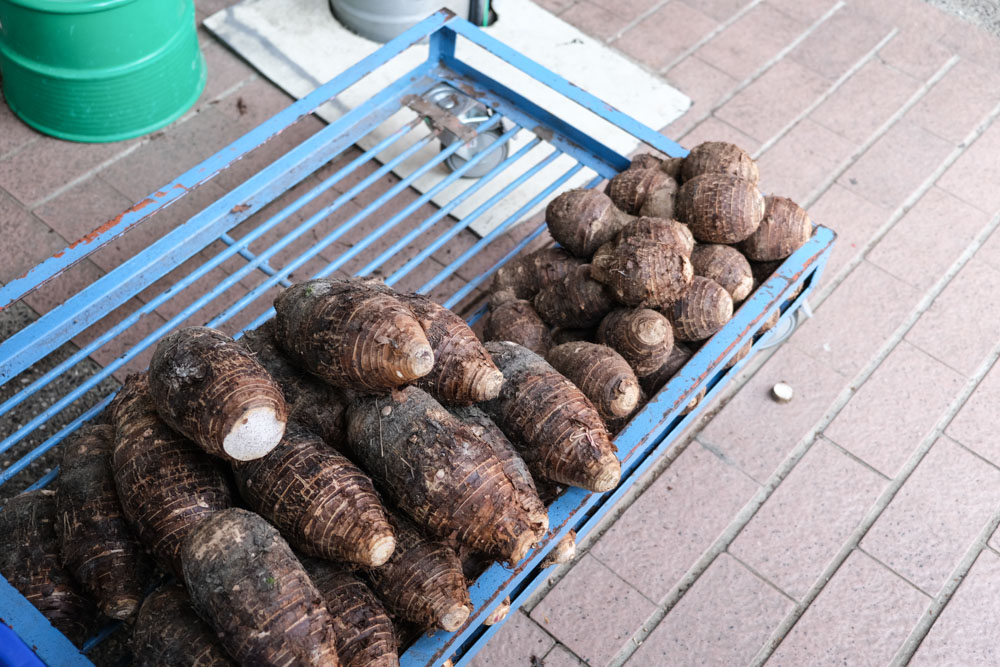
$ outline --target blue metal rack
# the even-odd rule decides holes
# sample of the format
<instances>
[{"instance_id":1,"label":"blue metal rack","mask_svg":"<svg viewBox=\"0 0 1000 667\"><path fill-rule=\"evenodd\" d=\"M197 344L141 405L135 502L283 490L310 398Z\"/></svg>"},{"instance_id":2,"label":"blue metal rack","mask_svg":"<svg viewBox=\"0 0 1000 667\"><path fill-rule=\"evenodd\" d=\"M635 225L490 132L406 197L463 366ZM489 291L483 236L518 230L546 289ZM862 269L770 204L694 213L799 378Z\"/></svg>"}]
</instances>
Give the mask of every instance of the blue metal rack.
<instances>
[{"instance_id":1,"label":"blue metal rack","mask_svg":"<svg viewBox=\"0 0 1000 667\"><path fill-rule=\"evenodd\" d=\"M652 148L675 157L687 154L679 145L578 88L448 12L437 13L68 248L0 289L0 310L25 297L101 247L143 223L155 224L156 215L414 44L429 37L427 60L301 143L114 269L0 343L0 389L17 388L0 394L0 419L11 422L15 410L23 424L1 430L0 455L19 457L0 472L0 485L14 481L21 488L41 488L57 477L57 468L32 480L21 480L36 461L82 424L98 415L111 399L108 378L139 363L159 338L177 327L197 322L238 332L258 325L274 314L268 305L274 290L304 276L382 272L388 284L433 295L449 307L463 309L471 324L484 313L473 299L494 271L544 233L544 223L505 246L517 224L580 173L590 176L590 188L628 167L629 159L456 57L457 38L467 39ZM571 488L550 505L550 533L517 567L491 566L471 585L474 613L461 630L420 637L400 658L403 666L437 665L452 657L457 667L466 664L499 627L480 623L508 595L515 610L549 573L538 564L570 529L584 537L753 354L726 370L728 360L751 339L755 351L768 343L756 333L776 308L791 318L813 288L833 246L833 232L817 226L810 241L792 255L616 437L623 473L620 487L602 495ZM492 131L495 141L428 191L398 209L390 203L414 182L464 145L457 141L340 222L348 202L363 202L368 188L440 135L440 127L420 139L413 130L425 121L419 113L364 152L344 153L396 114L408 111L403 99L421 95L445 82L489 108L493 114L473 127L472 137ZM0 619L49 665L91 664L0 576ZM452 247L456 236L563 155L574 162L491 232L460 253L434 276L413 283L430 256ZM408 222L423 206L492 152L520 133L530 141L416 225ZM170 317L100 369L87 361L92 354L129 336L145 315L174 304ZM520 175L458 221L448 215L507 169L521 170ZM498 246L507 249L490 269L465 282L455 272L482 252L495 258ZM79 379L71 389L33 411L31 398L68 374ZM190 285L212 279L224 265L229 272L211 290L196 298L182 296ZM709 394L692 413L680 413L703 388ZM552 150L530 165L530 151L543 143ZM375 244L405 228L406 232L380 252ZM390 146L406 148L393 159L375 160ZM343 245L357 230L368 232L348 246ZM0 663L8 656L6 639L0 642ZM178 278L177 268L193 264L197 265ZM87 642L85 653L108 632ZM59 349L74 339L78 349ZM45 372L32 370L44 360Z\"/></svg>"}]
</instances>

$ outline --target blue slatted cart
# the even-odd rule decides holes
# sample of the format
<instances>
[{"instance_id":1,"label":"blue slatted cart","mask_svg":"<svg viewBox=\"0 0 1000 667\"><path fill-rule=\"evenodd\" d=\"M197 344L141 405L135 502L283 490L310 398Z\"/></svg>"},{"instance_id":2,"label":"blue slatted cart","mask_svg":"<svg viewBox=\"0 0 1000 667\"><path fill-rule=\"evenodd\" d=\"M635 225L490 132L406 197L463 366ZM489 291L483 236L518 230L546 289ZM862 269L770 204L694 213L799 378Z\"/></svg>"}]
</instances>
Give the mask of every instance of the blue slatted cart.
<instances>
[{"instance_id":1,"label":"blue slatted cart","mask_svg":"<svg viewBox=\"0 0 1000 667\"><path fill-rule=\"evenodd\" d=\"M7 419L0 454L18 456L0 472L0 485L39 489L56 479L58 468L25 480L36 462L79 426L101 413L113 394L112 374L140 363L158 339L179 326L196 323L239 331L259 325L274 314L268 305L275 289L312 275L381 273L389 284L435 295L448 307L472 306L463 311L472 324L485 312L473 299L495 270L542 235L544 223L526 232L516 225L582 173L592 188L629 166L629 159L456 57L456 42L466 39L655 150L682 157L686 150L447 12L440 11L85 237L0 289L0 308L8 308L114 239L155 223L157 213L237 164L240 159L426 37L428 59L300 143L122 263L0 343L0 424ZM623 478L618 489L601 495L571 488L550 505L550 533L517 567L491 566L471 585L474 612L461 630L420 637L402 653L403 666L466 664L500 626L482 626L482 621L508 595L515 610L548 576L540 561L570 529L584 537L753 355L726 369L729 359L752 339L755 352L769 342L756 333L777 309L787 323L805 303L828 258L835 235L817 226L810 241L788 258L616 437ZM446 83L491 110L455 139L443 127L419 137L427 114L411 112L409 121L381 137L369 150L345 153L417 98ZM0 576L0 619L48 665L91 664L85 654L115 628L110 627L87 642L81 654ZM454 248L455 238L475 220L494 211L518 188L543 176L549 180L493 230L467 247ZM393 199L468 143L486 135L491 141L419 197L394 206ZM398 225L493 154L492 167L405 234L393 236ZM366 189L426 146L447 136L439 153L369 202ZM510 168L519 173L459 220L448 215ZM453 248L444 268L418 286L410 284L430 258ZM463 265L489 254L492 267L466 280L459 277ZM112 346L119 353L101 368L89 362L88 357ZM70 388L45 401L38 401L59 379L74 376ZM0 662L14 657L12 633L0 634ZM208 293L185 298L186 290L197 281L218 280ZM703 388L708 395L692 413L681 412ZM143 328L144 317L160 312L165 322ZM508 142L518 136L528 140L520 149L507 151ZM396 157L375 160L392 147ZM550 165L565 164L553 177Z\"/></svg>"}]
</instances>

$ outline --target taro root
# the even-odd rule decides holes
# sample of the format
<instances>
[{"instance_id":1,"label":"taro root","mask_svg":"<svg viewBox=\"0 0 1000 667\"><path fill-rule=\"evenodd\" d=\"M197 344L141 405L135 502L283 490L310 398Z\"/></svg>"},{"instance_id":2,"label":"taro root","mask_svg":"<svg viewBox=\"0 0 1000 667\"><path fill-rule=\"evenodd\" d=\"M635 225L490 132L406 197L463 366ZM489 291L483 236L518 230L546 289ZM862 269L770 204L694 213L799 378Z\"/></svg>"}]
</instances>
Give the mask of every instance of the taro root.
<instances>
[{"instance_id":1,"label":"taro root","mask_svg":"<svg viewBox=\"0 0 1000 667\"><path fill-rule=\"evenodd\" d=\"M685 158L666 158L659 167L679 184L682 180L682 171Z\"/></svg>"},{"instance_id":2,"label":"taro root","mask_svg":"<svg viewBox=\"0 0 1000 667\"><path fill-rule=\"evenodd\" d=\"M707 243L737 243L749 237L757 228L764 215L765 205L763 197L751 181L720 173L706 173L685 182L675 197L675 216L682 222L687 223L696 240Z\"/></svg>"},{"instance_id":3,"label":"taro root","mask_svg":"<svg viewBox=\"0 0 1000 667\"><path fill-rule=\"evenodd\" d=\"M675 220L665 218L644 216L636 219L623 227L619 234L618 241L627 240L631 241L648 240L663 244L675 245L685 256L690 256L695 246L695 240L689 228L684 224Z\"/></svg>"},{"instance_id":4,"label":"taro root","mask_svg":"<svg viewBox=\"0 0 1000 667\"><path fill-rule=\"evenodd\" d=\"M511 608L511 601L508 595L487 617L482 623L485 626L491 626L501 622L508 616Z\"/></svg>"},{"instance_id":5,"label":"taro root","mask_svg":"<svg viewBox=\"0 0 1000 667\"><path fill-rule=\"evenodd\" d=\"M577 342L581 341L588 342L596 342L595 337L596 331L592 328L557 328L552 331L552 342L553 346L559 345L569 342Z\"/></svg>"},{"instance_id":6,"label":"taro root","mask_svg":"<svg viewBox=\"0 0 1000 667\"><path fill-rule=\"evenodd\" d=\"M546 556L541 563L541 568L568 563L576 556L576 540L577 536L575 530L570 530L555 546Z\"/></svg>"},{"instance_id":7,"label":"taro root","mask_svg":"<svg viewBox=\"0 0 1000 667\"><path fill-rule=\"evenodd\" d=\"M55 530L56 514L55 492L43 489L23 493L6 501L0 512L0 574L61 632L78 645L87 637L97 610L80 589L68 570L60 564L59 541Z\"/></svg>"},{"instance_id":8,"label":"taro root","mask_svg":"<svg viewBox=\"0 0 1000 667\"><path fill-rule=\"evenodd\" d=\"M754 281L750 264L741 252L730 246L715 244L699 244L692 253L691 260L695 274L713 280L729 292L734 304L742 301L752 292L754 285Z\"/></svg>"},{"instance_id":9,"label":"taro root","mask_svg":"<svg viewBox=\"0 0 1000 667\"><path fill-rule=\"evenodd\" d=\"M273 303L276 311L274 339L293 362L335 386L356 391L378 393L413 381L430 373L435 363L433 350L422 328L410 309L396 297L377 288L368 281L355 279L318 279L294 285L280 294Z\"/></svg>"},{"instance_id":10,"label":"taro root","mask_svg":"<svg viewBox=\"0 0 1000 667\"><path fill-rule=\"evenodd\" d=\"M577 257L589 258L598 247L615 237L622 226L633 218L619 210L608 196L596 190L578 190L563 192L549 203L546 210L546 219L550 233L555 240Z\"/></svg>"},{"instance_id":11,"label":"taro root","mask_svg":"<svg viewBox=\"0 0 1000 667\"><path fill-rule=\"evenodd\" d=\"M214 630L197 616L183 587L176 584L165 584L148 596L142 604L132 630L131 647L134 656L132 664L136 667L158 667L172 665L196 665L200 667L235 667L236 663L231 659L219 643Z\"/></svg>"},{"instance_id":12,"label":"taro root","mask_svg":"<svg viewBox=\"0 0 1000 667\"><path fill-rule=\"evenodd\" d=\"M682 415L686 415L693 411L704 398L707 392L707 388L702 388L700 392L689 402L681 412Z\"/></svg>"},{"instance_id":13,"label":"taro root","mask_svg":"<svg viewBox=\"0 0 1000 667\"><path fill-rule=\"evenodd\" d=\"M620 479L620 466L614 445L608 437L605 425L595 407L578 388L543 359L525 348L512 343L490 342L486 346L506 378L499 398L484 403L481 407L501 429L519 451L532 474L538 477L599 492L607 491L615 487Z\"/></svg>"},{"instance_id":14,"label":"taro root","mask_svg":"<svg viewBox=\"0 0 1000 667\"><path fill-rule=\"evenodd\" d=\"M675 202L676 193L679 186L672 178L667 184L650 193L645 199L639 210L639 215L644 216L668 219L674 218Z\"/></svg>"},{"instance_id":15,"label":"taro root","mask_svg":"<svg viewBox=\"0 0 1000 667\"><path fill-rule=\"evenodd\" d=\"M705 173L722 173L745 179L756 185L759 179L759 172L756 162L741 148L733 144L725 142L705 142L693 148L685 159L682 168L683 179L687 181Z\"/></svg>"},{"instance_id":16,"label":"taro root","mask_svg":"<svg viewBox=\"0 0 1000 667\"><path fill-rule=\"evenodd\" d=\"M766 196L765 201L765 211L763 219L755 232L739 244L739 248L749 259L757 261L772 261L786 258L809 239L812 233L812 224L807 212L790 199L776 196Z\"/></svg>"},{"instance_id":17,"label":"taro root","mask_svg":"<svg viewBox=\"0 0 1000 667\"><path fill-rule=\"evenodd\" d=\"M152 568L137 538L128 526L117 494L109 460L114 440L114 428L108 425L83 426L63 442L64 450L56 499L56 531L59 536L62 562L98 605L104 614L116 620L133 620L144 596Z\"/></svg>"},{"instance_id":18,"label":"taro root","mask_svg":"<svg viewBox=\"0 0 1000 667\"><path fill-rule=\"evenodd\" d=\"M614 296L608 287L594 278L591 265L585 264L576 268L561 281L553 284L540 291L534 300L534 308L543 321L553 327L584 328L596 326L605 315L615 307Z\"/></svg>"},{"instance_id":19,"label":"taro root","mask_svg":"<svg viewBox=\"0 0 1000 667\"><path fill-rule=\"evenodd\" d=\"M647 153L639 154L632 158L629 169L641 169L660 168L663 163L663 159L653 154Z\"/></svg>"},{"instance_id":20,"label":"taro root","mask_svg":"<svg viewBox=\"0 0 1000 667\"><path fill-rule=\"evenodd\" d=\"M506 340L518 343L539 354L544 354L553 345L549 328L542 320L529 301L522 299L512 299L495 304L491 298L491 308L484 329L483 337L485 341ZM511 295L510 290L499 293Z\"/></svg>"},{"instance_id":21,"label":"taro root","mask_svg":"<svg viewBox=\"0 0 1000 667\"><path fill-rule=\"evenodd\" d=\"M490 293L495 294L505 290L512 290L516 299L531 299L543 288L562 279L571 271L585 262L563 248L550 247L540 249L526 255L521 255L513 259L500 268L495 275Z\"/></svg>"},{"instance_id":22,"label":"taro root","mask_svg":"<svg viewBox=\"0 0 1000 667\"><path fill-rule=\"evenodd\" d=\"M683 341L700 341L708 338L724 326L733 316L733 302L728 292L712 280L696 275L687 290L675 301L670 306L666 312L673 326L675 337Z\"/></svg>"},{"instance_id":23,"label":"taro root","mask_svg":"<svg viewBox=\"0 0 1000 667\"><path fill-rule=\"evenodd\" d=\"M593 258L592 273L593 278L607 285L618 301L623 304L662 307L677 299L687 287L693 277L693 267L682 249L677 243L665 243L645 238L622 235L618 242L606 244L599 249Z\"/></svg>"},{"instance_id":24,"label":"taro root","mask_svg":"<svg viewBox=\"0 0 1000 667\"><path fill-rule=\"evenodd\" d=\"M754 282L754 289L762 284L775 273L784 260L773 260L775 261L761 262L751 261L750 264Z\"/></svg>"},{"instance_id":25,"label":"taro root","mask_svg":"<svg viewBox=\"0 0 1000 667\"><path fill-rule=\"evenodd\" d=\"M673 331L667 318L657 311L650 309L629 309L621 308L613 311L605 317L597 331L597 341L611 347L623 356L640 378L659 370L673 348Z\"/></svg>"},{"instance_id":26,"label":"taro root","mask_svg":"<svg viewBox=\"0 0 1000 667\"><path fill-rule=\"evenodd\" d=\"M779 321L781 314L781 310L775 309L768 317L757 333L762 334L773 328Z\"/></svg>"},{"instance_id":27,"label":"taro root","mask_svg":"<svg viewBox=\"0 0 1000 667\"><path fill-rule=\"evenodd\" d=\"M192 440L210 454L231 461L246 461L262 457L276 447L284 432L287 418L287 409L281 389L258 361L241 345L221 332L205 327L187 327L170 334L159 341L148 369L150 394L161 418L174 429Z\"/></svg>"},{"instance_id":28,"label":"taro root","mask_svg":"<svg viewBox=\"0 0 1000 667\"><path fill-rule=\"evenodd\" d=\"M750 340L731 357L729 361L725 364L724 368L727 369L731 368L744 358L748 356L752 348L753 340Z\"/></svg>"},{"instance_id":29,"label":"taro root","mask_svg":"<svg viewBox=\"0 0 1000 667\"><path fill-rule=\"evenodd\" d=\"M613 177L608 185L608 195L616 207L629 214L637 215L650 195L661 188L667 188L675 192L677 188L677 182L660 168L631 168Z\"/></svg>"},{"instance_id":30,"label":"taro root","mask_svg":"<svg viewBox=\"0 0 1000 667\"><path fill-rule=\"evenodd\" d=\"M661 389L687 362L694 352L676 339L669 355L659 369L648 375L640 377L640 383L644 392L650 397Z\"/></svg>"},{"instance_id":31,"label":"taro root","mask_svg":"<svg viewBox=\"0 0 1000 667\"><path fill-rule=\"evenodd\" d=\"M639 382L627 361L613 349L605 345L583 342L570 342L552 348L546 358L553 367L576 385L591 401L605 420L628 416L636 409L640 396Z\"/></svg>"}]
</instances>

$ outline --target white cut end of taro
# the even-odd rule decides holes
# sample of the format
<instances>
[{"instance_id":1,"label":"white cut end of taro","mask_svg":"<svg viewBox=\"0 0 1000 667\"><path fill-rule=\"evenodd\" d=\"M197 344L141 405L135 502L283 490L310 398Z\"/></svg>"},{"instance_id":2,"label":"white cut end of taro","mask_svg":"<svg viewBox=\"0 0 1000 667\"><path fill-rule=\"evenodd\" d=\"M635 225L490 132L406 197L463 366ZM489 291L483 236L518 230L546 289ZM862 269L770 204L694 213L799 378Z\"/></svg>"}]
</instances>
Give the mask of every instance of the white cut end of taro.
<instances>
[{"instance_id":1,"label":"white cut end of taro","mask_svg":"<svg viewBox=\"0 0 1000 667\"><path fill-rule=\"evenodd\" d=\"M392 535L378 538L372 545L370 552L370 567L378 567L386 563L393 553L395 548L395 539Z\"/></svg>"},{"instance_id":2,"label":"white cut end of taro","mask_svg":"<svg viewBox=\"0 0 1000 667\"><path fill-rule=\"evenodd\" d=\"M612 456L608 458L614 458L614 462L606 464L594 480L590 490L597 492L606 492L616 487L619 483L621 474L620 465L616 457Z\"/></svg>"},{"instance_id":3,"label":"white cut end of taro","mask_svg":"<svg viewBox=\"0 0 1000 667\"><path fill-rule=\"evenodd\" d=\"M444 614L440 620L440 627L446 631L453 632L459 629L468 618L472 610L467 605L456 605Z\"/></svg>"},{"instance_id":4,"label":"white cut end of taro","mask_svg":"<svg viewBox=\"0 0 1000 667\"><path fill-rule=\"evenodd\" d=\"M772 393L774 400L781 403L786 403L792 400L794 393L792 387L786 383L780 382L773 386Z\"/></svg>"},{"instance_id":5,"label":"white cut end of taro","mask_svg":"<svg viewBox=\"0 0 1000 667\"><path fill-rule=\"evenodd\" d=\"M249 410L238 419L232 429L223 441L223 450L233 459L239 461L248 461L257 459L266 455L278 445L284 434L286 425L285 421L279 419L273 408L269 407L257 407Z\"/></svg>"}]
</instances>

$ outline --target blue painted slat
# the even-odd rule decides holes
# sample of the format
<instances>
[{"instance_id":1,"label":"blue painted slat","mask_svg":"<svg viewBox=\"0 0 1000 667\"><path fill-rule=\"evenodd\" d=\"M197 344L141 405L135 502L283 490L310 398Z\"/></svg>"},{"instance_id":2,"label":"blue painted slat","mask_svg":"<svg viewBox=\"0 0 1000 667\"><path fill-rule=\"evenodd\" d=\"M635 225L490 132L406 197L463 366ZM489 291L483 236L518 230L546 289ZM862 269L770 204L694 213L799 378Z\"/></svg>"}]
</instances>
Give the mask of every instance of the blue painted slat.
<instances>
[{"instance_id":1,"label":"blue painted slat","mask_svg":"<svg viewBox=\"0 0 1000 667\"><path fill-rule=\"evenodd\" d=\"M10 627L13 631L28 648L33 649L38 657L47 665L71 667L92 667L92 663L33 606L2 576L0 576L0 622ZM13 647L0 647L0 658L4 658L6 652L14 653Z\"/></svg>"}]
</instances>

